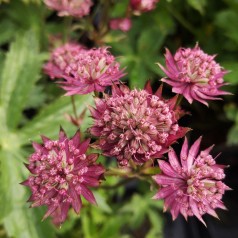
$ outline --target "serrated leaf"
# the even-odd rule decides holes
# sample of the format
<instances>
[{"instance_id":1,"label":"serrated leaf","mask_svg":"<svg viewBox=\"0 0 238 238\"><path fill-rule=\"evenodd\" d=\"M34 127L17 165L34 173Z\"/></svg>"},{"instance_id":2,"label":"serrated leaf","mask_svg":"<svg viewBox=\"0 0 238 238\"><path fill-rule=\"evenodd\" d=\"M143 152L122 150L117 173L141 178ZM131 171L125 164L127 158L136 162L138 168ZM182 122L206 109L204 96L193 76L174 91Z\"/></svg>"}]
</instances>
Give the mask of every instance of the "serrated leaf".
<instances>
[{"instance_id":1,"label":"serrated leaf","mask_svg":"<svg viewBox=\"0 0 238 238\"><path fill-rule=\"evenodd\" d=\"M22 116L22 111L28 98L35 83L39 77L40 72L42 63L42 58L38 51L39 43L37 37L32 31L26 33L22 36L17 37L16 41L11 45L9 53L7 54L2 75L2 83L1 96L2 102L6 109L7 115L7 122L9 128L14 129L18 126Z\"/></svg>"},{"instance_id":2,"label":"serrated leaf","mask_svg":"<svg viewBox=\"0 0 238 238\"><path fill-rule=\"evenodd\" d=\"M48 222L41 223L40 221L42 217L42 210L36 209L30 209L26 201L29 195L27 192L26 188L19 184L21 182L25 179L25 175L26 170L24 167L22 162L23 158L20 157L21 152L16 150L12 152L5 150L0 152L1 168L1 194L5 194L1 198L2 200L0 205L1 209L1 215L4 214L4 217L2 217L2 222L7 233L8 237L27 238L50 238L54 237L53 233L53 229Z\"/></svg>"},{"instance_id":3,"label":"serrated leaf","mask_svg":"<svg viewBox=\"0 0 238 238\"><path fill-rule=\"evenodd\" d=\"M56 138L58 134L60 125L67 131L70 136L75 132L77 128L73 126L70 122L66 120L66 113L73 115L71 100L71 98L66 96L62 96L49 105L42 108L41 112L31 121L26 124L19 133L20 135L22 144L29 143L29 140L38 141L40 139L39 135L43 134L51 138ZM75 102L77 110L78 115L89 105L91 105L93 101L93 97L89 94L90 95L79 95L75 98ZM86 113L85 118L83 121L83 124L81 128L81 132L85 130L89 124L91 120L88 116L89 113Z\"/></svg>"}]
</instances>

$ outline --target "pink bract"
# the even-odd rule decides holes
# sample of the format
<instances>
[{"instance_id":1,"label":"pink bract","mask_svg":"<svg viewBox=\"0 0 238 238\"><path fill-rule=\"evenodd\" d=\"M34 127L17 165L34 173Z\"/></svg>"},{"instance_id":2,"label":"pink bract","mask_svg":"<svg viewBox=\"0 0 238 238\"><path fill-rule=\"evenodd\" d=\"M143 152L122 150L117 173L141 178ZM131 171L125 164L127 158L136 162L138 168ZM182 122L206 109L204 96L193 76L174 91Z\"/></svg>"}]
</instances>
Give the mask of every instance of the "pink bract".
<instances>
[{"instance_id":1,"label":"pink bract","mask_svg":"<svg viewBox=\"0 0 238 238\"><path fill-rule=\"evenodd\" d=\"M99 164L95 164L99 154L85 154L91 140L80 142L80 135L78 131L71 140L68 138L62 128L59 134L59 140L52 140L42 135L43 145L33 142L33 146L35 151L29 158L29 162L26 166L32 175L25 181L21 184L30 187L32 194L28 201L32 203L31 207L36 207L45 205L49 208L43 218L44 219L50 216L53 218L53 223L59 225L63 223L67 217L67 213L71 206L78 215L82 206L81 196L91 203L96 205L96 201L94 195L88 187L95 187L99 186L100 180L104 172L104 168Z\"/></svg>"},{"instance_id":2,"label":"pink bract","mask_svg":"<svg viewBox=\"0 0 238 238\"><path fill-rule=\"evenodd\" d=\"M138 13L147 12L152 10L156 8L156 4L160 1L158 0L130 0L130 4L133 10L134 10Z\"/></svg>"},{"instance_id":3,"label":"pink bract","mask_svg":"<svg viewBox=\"0 0 238 238\"><path fill-rule=\"evenodd\" d=\"M185 138L180 155L180 160L173 149L171 149L168 154L169 161L167 162L163 160L158 160L162 174L153 176L153 178L160 187L159 191L152 199L164 199L164 210L170 209L173 219L176 219L180 212L187 220L187 216L195 216L206 225L201 216L207 213L217 218L217 215L215 211L216 208L226 209L221 200L225 191L231 189L220 181L225 177L224 170L225 166L223 165L216 164L215 160L210 153L213 147L212 146L202 151L199 151L200 144L202 139L200 136L195 142L189 150L187 138Z\"/></svg>"},{"instance_id":4,"label":"pink bract","mask_svg":"<svg viewBox=\"0 0 238 238\"><path fill-rule=\"evenodd\" d=\"M223 95L227 95L231 93L223 91L222 92L219 88L227 84L223 82L223 77L227 72L214 60L215 56L211 56L203 52L197 43L194 48L180 48L173 57L168 49L166 49L166 55L165 53L166 63L166 68L159 64L160 68L164 71L168 78L169 79L163 78L162 81L172 86L172 92L183 95L191 104L195 100L200 102L208 106L207 100L217 100L222 99L217 96Z\"/></svg>"},{"instance_id":5,"label":"pink bract","mask_svg":"<svg viewBox=\"0 0 238 238\"><path fill-rule=\"evenodd\" d=\"M93 5L93 2L90 0L44 0L44 2L47 6L48 8L58 11L58 15L61 16L72 16L77 18L81 18L89 14L91 6Z\"/></svg>"},{"instance_id":6,"label":"pink bract","mask_svg":"<svg viewBox=\"0 0 238 238\"><path fill-rule=\"evenodd\" d=\"M130 30L132 25L131 20L130 18L114 18L116 19L111 19L110 24L110 28L113 30L120 30L124 32L126 32Z\"/></svg>"},{"instance_id":7,"label":"pink bract","mask_svg":"<svg viewBox=\"0 0 238 238\"><path fill-rule=\"evenodd\" d=\"M181 117L180 110L176 109L176 101L177 97L167 100L163 99L161 94L162 88L161 88L153 95L151 87L148 82L144 90L131 90L127 87L123 85L119 87L115 85L112 88L112 96L105 95L104 99L97 98L95 99L96 107L91 109L91 113L94 120L94 124L90 129L91 134L99 138L98 145L105 156L116 157L120 166L127 166L129 161L132 160L137 164L142 164L147 161L154 158L159 158L168 151L168 147L178 139L184 136L189 129L178 126L178 119Z\"/></svg>"},{"instance_id":8,"label":"pink bract","mask_svg":"<svg viewBox=\"0 0 238 238\"><path fill-rule=\"evenodd\" d=\"M99 92L103 92L107 86L119 83L119 79L125 75L121 69L120 71L120 66L118 62L116 62L115 57L108 51L107 47L96 48L88 50L84 49L80 46L75 50L76 47L70 47L70 49L65 50L65 46L57 48L52 54L49 62L44 67L45 72L53 78L63 78L65 81L58 82L65 91L67 96L78 94L87 94L94 91Z\"/></svg>"}]
</instances>

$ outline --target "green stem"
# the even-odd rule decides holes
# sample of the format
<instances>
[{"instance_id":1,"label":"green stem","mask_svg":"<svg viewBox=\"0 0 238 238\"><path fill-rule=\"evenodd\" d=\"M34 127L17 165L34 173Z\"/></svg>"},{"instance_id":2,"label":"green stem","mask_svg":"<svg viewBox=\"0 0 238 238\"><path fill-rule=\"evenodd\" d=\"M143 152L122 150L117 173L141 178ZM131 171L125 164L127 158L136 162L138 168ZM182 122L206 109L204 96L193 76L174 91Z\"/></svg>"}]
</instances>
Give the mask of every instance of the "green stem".
<instances>
[{"instance_id":1,"label":"green stem","mask_svg":"<svg viewBox=\"0 0 238 238\"><path fill-rule=\"evenodd\" d=\"M180 94L178 97L176 104L176 106L179 106L180 105L183 98L183 95Z\"/></svg>"},{"instance_id":2,"label":"green stem","mask_svg":"<svg viewBox=\"0 0 238 238\"><path fill-rule=\"evenodd\" d=\"M69 16L67 17L65 17L64 20L64 24L63 35L63 39L64 43L68 42L70 38L71 28L73 18Z\"/></svg>"},{"instance_id":3,"label":"green stem","mask_svg":"<svg viewBox=\"0 0 238 238\"><path fill-rule=\"evenodd\" d=\"M71 96L71 101L73 109L73 112L76 120L78 118L77 113L77 111L75 101L74 95Z\"/></svg>"}]
</instances>

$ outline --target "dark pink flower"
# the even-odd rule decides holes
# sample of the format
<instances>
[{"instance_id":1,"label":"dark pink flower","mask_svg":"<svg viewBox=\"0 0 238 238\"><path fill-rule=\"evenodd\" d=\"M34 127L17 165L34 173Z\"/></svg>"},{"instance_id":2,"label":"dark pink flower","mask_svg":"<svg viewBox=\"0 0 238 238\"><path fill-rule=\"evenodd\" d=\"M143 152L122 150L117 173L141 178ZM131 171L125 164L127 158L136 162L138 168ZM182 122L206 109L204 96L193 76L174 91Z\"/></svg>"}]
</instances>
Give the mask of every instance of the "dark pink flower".
<instances>
[{"instance_id":1,"label":"dark pink flower","mask_svg":"<svg viewBox=\"0 0 238 238\"><path fill-rule=\"evenodd\" d=\"M89 14L91 6L93 5L93 2L90 0L44 0L44 2L50 9L58 11L58 15L61 16L72 16L77 18L81 18Z\"/></svg>"},{"instance_id":2,"label":"dark pink flower","mask_svg":"<svg viewBox=\"0 0 238 238\"><path fill-rule=\"evenodd\" d=\"M62 128L59 134L59 140L54 141L42 135L43 145L33 142L33 146L35 151L29 158L29 164L26 165L29 170L32 174L27 180L22 183L23 185L27 186L31 189L32 194L28 201L32 203L31 207L36 207L45 205L49 208L43 218L44 219L50 216L53 218L53 222L57 225L59 225L65 221L69 208L73 207L74 211L78 214L82 206L81 196L91 203L96 205L96 201L92 192L88 187L95 187L99 186L101 176L104 172L104 167L96 163L98 156L97 154L85 154L91 140L80 142L80 135L78 131L71 140L68 138Z\"/></svg>"},{"instance_id":3,"label":"dark pink flower","mask_svg":"<svg viewBox=\"0 0 238 238\"><path fill-rule=\"evenodd\" d=\"M128 161L132 159L136 164L143 164L144 162L153 158L158 158L168 151L168 147L179 138L184 136L189 129L178 126L179 112L175 106L177 97L170 100L163 99L161 95L161 87L153 96L151 87L148 82L144 90L137 90L135 89L130 91L128 87L122 85L119 87L114 85L112 89L112 96L105 95L104 99L95 98L96 108L91 108L91 113L94 120L94 124L90 129L91 134L99 138L98 144L104 155L117 158L119 165L124 166L128 166Z\"/></svg>"},{"instance_id":4,"label":"dark pink flower","mask_svg":"<svg viewBox=\"0 0 238 238\"><path fill-rule=\"evenodd\" d=\"M166 63L166 68L159 64L160 67L165 73L168 77L168 79L162 79L162 81L172 86L172 91L176 93L181 94L191 103L195 100L200 102L208 106L207 100L217 100L222 99L217 96L230 94L231 93L219 90L220 87L226 84L223 80L223 77L227 72L214 60L215 56L211 56L205 53L199 48L198 43L193 49L189 48L180 48L173 57L168 49L166 49L166 55L165 53Z\"/></svg>"},{"instance_id":5,"label":"dark pink flower","mask_svg":"<svg viewBox=\"0 0 238 238\"><path fill-rule=\"evenodd\" d=\"M158 0L130 0L130 2L132 9L138 13L147 12L152 10L156 8L156 4L160 1Z\"/></svg>"},{"instance_id":6,"label":"dark pink flower","mask_svg":"<svg viewBox=\"0 0 238 238\"><path fill-rule=\"evenodd\" d=\"M124 32L126 32L130 30L132 25L131 20L130 18L113 18L115 19L111 19L110 24L110 28L113 30L120 30Z\"/></svg>"},{"instance_id":7,"label":"dark pink flower","mask_svg":"<svg viewBox=\"0 0 238 238\"><path fill-rule=\"evenodd\" d=\"M65 80L59 83L63 89L67 91L66 95L82 94L86 94L95 91L99 92L103 92L107 86L110 86L114 83L119 83L119 79L125 75L121 69L120 71L120 66L118 62L116 62L115 57L108 51L107 47L103 47L96 49L86 50L79 46L77 50L75 47L70 47L65 50L65 46L58 48L52 53L50 61L45 65L44 69L46 73L52 77L62 78Z\"/></svg>"},{"instance_id":8,"label":"dark pink flower","mask_svg":"<svg viewBox=\"0 0 238 238\"><path fill-rule=\"evenodd\" d=\"M215 210L217 208L226 209L221 200L225 191L231 189L220 181L225 178L224 170L225 166L223 165L216 164L215 160L210 153L213 147L213 146L199 152L200 143L202 138L200 137L195 142L189 150L188 146L187 137L184 141L179 160L177 157L174 150L172 149L168 152L169 161L159 160L159 166L163 174L153 176L153 178L160 187L159 191L152 199L164 199L164 207L165 211L169 208L174 220L180 212L187 220L187 216L196 216L201 222L205 223L201 216L207 213L215 217L217 217Z\"/></svg>"}]
</instances>

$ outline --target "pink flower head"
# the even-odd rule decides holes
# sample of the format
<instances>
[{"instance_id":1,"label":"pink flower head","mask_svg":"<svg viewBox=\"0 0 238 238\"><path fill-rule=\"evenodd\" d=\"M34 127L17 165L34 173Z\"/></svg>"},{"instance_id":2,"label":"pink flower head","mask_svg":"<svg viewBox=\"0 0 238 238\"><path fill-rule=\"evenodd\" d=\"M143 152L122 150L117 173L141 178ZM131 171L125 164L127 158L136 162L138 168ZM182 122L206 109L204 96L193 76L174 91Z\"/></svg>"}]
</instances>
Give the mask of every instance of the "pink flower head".
<instances>
[{"instance_id":1,"label":"pink flower head","mask_svg":"<svg viewBox=\"0 0 238 238\"><path fill-rule=\"evenodd\" d=\"M153 158L158 158L168 151L168 147L179 138L184 136L189 129L178 126L178 120L180 117L179 111L175 107L177 96L170 100L163 99L161 95L162 87L154 95L148 82L144 90L139 90L135 89L130 91L128 87L122 85L119 87L114 85L112 89L112 96L105 95L105 99L95 98L96 108L91 108L91 113L94 120L94 124L90 129L91 134L99 138L98 144L104 155L117 158L119 165L124 166L128 166L128 161L132 159L136 164L141 164Z\"/></svg>"},{"instance_id":2,"label":"pink flower head","mask_svg":"<svg viewBox=\"0 0 238 238\"><path fill-rule=\"evenodd\" d=\"M44 0L44 2L50 9L58 11L58 15L61 16L72 16L77 18L81 18L84 16L88 15L90 11L90 9L93 4L91 0Z\"/></svg>"},{"instance_id":3,"label":"pink flower head","mask_svg":"<svg viewBox=\"0 0 238 238\"><path fill-rule=\"evenodd\" d=\"M30 187L32 194L28 201L32 203L31 207L36 207L45 205L49 208L43 218L44 219L50 216L53 218L53 222L57 225L59 225L65 221L69 208L72 206L75 212L78 214L82 206L81 195L91 203L96 204L96 201L93 194L88 187L95 187L99 186L99 181L105 169L102 166L95 163L98 157L97 153L88 155L85 154L90 142L90 139L80 143L80 135L78 131L71 140L68 138L62 128L59 134L59 140L53 141L42 135L43 145L33 142L33 146L35 151L29 158L29 163L27 167L32 174L27 180L22 183L24 185Z\"/></svg>"},{"instance_id":4,"label":"pink flower head","mask_svg":"<svg viewBox=\"0 0 238 238\"><path fill-rule=\"evenodd\" d=\"M65 79L65 81L59 82L62 88L67 91L66 95L83 94L87 94L94 91L100 92L104 91L106 87L111 85L114 83L119 83L119 79L125 75L119 67L120 67L119 63L115 61L115 57L107 50L107 47L95 48L90 50L86 50L79 47L77 51L72 50L69 54L67 51L59 51L61 52L65 52L65 54L61 54L55 53L60 49L56 49L52 54L51 58L49 62L45 67L45 72L51 76Z\"/></svg>"},{"instance_id":5,"label":"pink flower head","mask_svg":"<svg viewBox=\"0 0 238 238\"><path fill-rule=\"evenodd\" d=\"M137 13L146 12L150 11L156 8L156 4L160 1L158 0L130 0L130 2L132 9L136 11Z\"/></svg>"},{"instance_id":6,"label":"pink flower head","mask_svg":"<svg viewBox=\"0 0 238 238\"><path fill-rule=\"evenodd\" d=\"M196 100L208 106L207 100L220 100L217 96L231 94L229 93L218 89L222 86L227 84L223 82L223 77L227 72L214 60L215 56L211 56L203 52L197 43L193 49L187 48L180 48L173 57L168 48L165 55L167 68L165 68L159 64L160 68L165 72L169 79L162 79L162 81L172 86L172 91L176 93L181 94L191 103Z\"/></svg>"},{"instance_id":7,"label":"pink flower head","mask_svg":"<svg viewBox=\"0 0 238 238\"><path fill-rule=\"evenodd\" d=\"M168 154L169 162L165 162L164 160L159 160L159 166L163 174L153 176L153 178L157 184L161 187L157 194L152 199L165 199L164 206L165 210L170 209L173 219L177 219L176 218L180 212L187 220L187 216L196 216L201 222L205 223L201 216L207 213L215 217L217 217L215 210L217 208L226 209L221 200L222 196L226 190L231 189L220 181L225 177L224 170L224 165L216 164L215 160L210 153L213 147L213 146L199 152L199 149L202 137L200 137L195 142L188 150L188 142L186 137L182 147L179 161L173 149L170 150Z\"/></svg>"},{"instance_id":8,"label":"pink flower head","mask_svg":"<svg viewBox=\"0 0 238 238\"><path fill-rule=\"evenodd\" d=\"M63 77L63 76L70 66L76 64L76 61L77 55L87 50L81 45L76 43L67 43L53 50L51 54L50 59L48 63L44 65L44 72L51 77L51 79L59 78Z\"/></svg>"},{"instance_id":9,"label":"pink flower head","mask_svg":"<svg viewBox=\"0 0 238 238\"><path fill-rule=\"evenodd\" d=\"M114 18L116 19L112 19L110 22L110 28L113 30L122 30L120 31L126 32L130 30L132 25L131 20L130 18Z\"/></svg>"}]
</instances>

